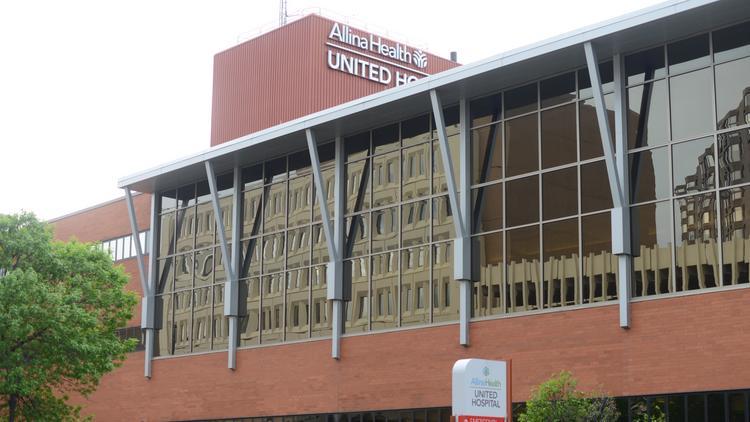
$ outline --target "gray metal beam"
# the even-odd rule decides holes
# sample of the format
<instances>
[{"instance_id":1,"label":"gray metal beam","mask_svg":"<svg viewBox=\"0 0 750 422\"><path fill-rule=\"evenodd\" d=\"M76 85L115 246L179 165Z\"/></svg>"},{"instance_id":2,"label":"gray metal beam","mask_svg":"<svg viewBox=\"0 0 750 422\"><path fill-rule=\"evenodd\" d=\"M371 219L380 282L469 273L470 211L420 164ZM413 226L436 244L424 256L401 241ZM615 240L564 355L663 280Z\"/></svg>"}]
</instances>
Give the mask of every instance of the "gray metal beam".
<instances>
[{"instance_id":1,"label":"gray metal beam","mask_svg":"<svg viewBox=\"0 0 750 422\"><path fill-rule=\"evenodd\" d=\"M630 304L632 272L632 255L630 217L629 170L627 152L627 105L624 61L620 53L613 56L614 71L615 123L616 167L619 183L623 193L621 207L612 209L612 249L614 254L618 256L618 272L620 280L618 285L619 323L621 328L630 328Z\"/></svg>"},{"instance_id":2,"label":"gray metal beam","mask_svg":"<svg viewBox=\"0 0 750 422\"><path fill-rule=\"evenodd\" d=\"M211 199L215 220L215 228L220 241L221 252L224 259L224 267L227 278L225 282L224 303L224 313L228 318L230 336L228 340L228 361L227 365L229 369L235 369L236 365L236 344L238 285L236 269L234 265L234 258L238 248L238 237L233 239L234 243L233 253L229 254L229 248L223 224L223 215L219 200L216 178L212 163L206 160L205 165ZM239 199L236 195L233 199L233 213L232 220L233 222L240 217L237 209L239 205L235 202ZM240 225L233 223L233 230ZM235 182L236 178L237 168L235 168Z\"/></svg>"},{"instance_id":3,"label":"gray metal beam","mask_svg":"<svg viewBox=\"0 0 750 422\"><path fill-rule=\"evenodd\" d=\"M157 262L158 240L157 232L159 219L159 202L157 194L152 194L150 216L149 254L149 258L147 287L148 293L144 292L142 303L141 326L145 334L144 344L145 348L144 365L144 376L148 378L152 377L152 362L154 345L155 325L155 301L157 270Z\"/></svg>"},{"instance_id":4,"label":"gray metal beam","mask_svg":"<svg viewBox=\"0 0 750 422\"><path fill-rule=\"evenodd\" d=\"M234 246L231 252L231 259L225 261L225 266L230 265L233 269L235 279L225 281L224 310L224 315L228 318L229 326L228 351L228 365L229 369L236 369L236 357L238 344L239 288L239 283L238 279L240 270L242 246L240 241L242 224L241 219L242 197L242 178L240 166L235 166L233 176L233 192L232 215L232 241Z\"/></svg>"},{"instance_id":5,"label":"gray metal beam","mask_svg":"<svg viewBox=\"0 0 750 422\"><path fill-rule=\"evenodd\" d=\"M471 310L471 295L472 295L470 222L466 220L470 214L470 157L469 128L470 122L468 104L464 97L460 103L459 174L460 174L461 190L459 194L453 172L453 159L448 142L441 101L437 91L433 89L430 93L431 101L438 137L450 203L453 214L453 218L456 235L453 242L454 246L454 278L459 284L459 344L469 346L469 326Z\"/></svg>"},{"instance_id":6,"label":"gray metal beam","mask_svg":"<svg viewBox=\"0 0 750 422\"><path fill-rule=\"evenodd\" d=\"M591 42L585 42L584 47L589 75L591 83L600 135L602 143L610 188L612 195L614 206L617 208L621 207L624 201L624 197L617 173L612 145L612 137L606 107L602 90L597 58Z\"/></svg>"},{"instance_id":7,"label":"gray metal beam","mask_svg":"<svg viewBox=\"0 0 750 422\"><path fill-rule=\"evenodd\" d=\"M306 135L313 173L314 182L329 254L329 260L326 273L327 281L327 298L332 304L332 343L331 356L335 359L340 359L340 348L343 323L343 302L344 298L343 266L344 208L345 179L343 142L340 136L335 139L335 163L334 196L335 217L334 227L331 226L331 219L327 200L328 196L323 178L317 147L317 141L313 130L308 128L306 131Z\"/></svg>"},{"instance_id":8,"label":"gray metal beam","mask_svg":"<svg viewBox=\"0 0 750 422\"><path fill-rule=\"evenodd\" d=\"M149 292L149 288L145 270L142 249L140 243L139 231L131 191L129 187L124 187L131 229L132 239L135 245L137 263L142 291L145 296Z\"/></svg>"}]
</instances>

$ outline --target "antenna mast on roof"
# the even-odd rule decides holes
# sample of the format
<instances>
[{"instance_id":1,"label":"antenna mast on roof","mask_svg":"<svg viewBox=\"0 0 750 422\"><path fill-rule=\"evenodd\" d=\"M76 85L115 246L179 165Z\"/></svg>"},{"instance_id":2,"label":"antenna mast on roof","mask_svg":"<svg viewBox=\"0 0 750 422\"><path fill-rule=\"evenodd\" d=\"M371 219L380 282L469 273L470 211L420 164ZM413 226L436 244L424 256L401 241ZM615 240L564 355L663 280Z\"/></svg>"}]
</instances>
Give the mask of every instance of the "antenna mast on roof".
<instances>
[{"instance_id":1,"label":"antenna mast on roof","mask_svg":"<svg viewBox=\"0 0 750 422\"><path fill-rule=\"evenodd\" d=\"M279 26L282 26L286 24L288 15L287 14L287 0L280 0L279 9Z\"/></svg>"}]
</instances>

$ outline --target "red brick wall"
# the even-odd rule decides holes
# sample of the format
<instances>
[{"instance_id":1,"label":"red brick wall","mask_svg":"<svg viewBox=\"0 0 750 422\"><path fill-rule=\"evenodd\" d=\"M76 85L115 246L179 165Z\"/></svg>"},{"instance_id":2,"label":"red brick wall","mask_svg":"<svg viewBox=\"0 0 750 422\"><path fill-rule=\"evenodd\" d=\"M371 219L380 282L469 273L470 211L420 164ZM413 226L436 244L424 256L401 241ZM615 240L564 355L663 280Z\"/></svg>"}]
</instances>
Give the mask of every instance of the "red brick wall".
<instances>
[{"instance_id":1,"label":"red brick wall","mask_svg":"<svg viewBox=\"0 0 750 422\"><path fill-rule=\"evenodd\" d=\"M87 402L86 411L101 420L175 420L444 406L450 406L450 374L454 360L470 357L513 360L513 401L522 401L528 398L531 388L555 372L565 369L573 371L583 389L600 389L616 396L672 392L750 388L750 365L746 364L750 343L750 288L634 303L631 330L618 328L618 309L616 305L471 323L471 347L458 346L458 326L452 325L344 338L341 361L330 359L330 340L239 350L237 371L226 370L226 352L153 361L153 379L143 378L143 353L132 354L122 369L104 378L100 388Z\"/></svg>"}]
</instances>

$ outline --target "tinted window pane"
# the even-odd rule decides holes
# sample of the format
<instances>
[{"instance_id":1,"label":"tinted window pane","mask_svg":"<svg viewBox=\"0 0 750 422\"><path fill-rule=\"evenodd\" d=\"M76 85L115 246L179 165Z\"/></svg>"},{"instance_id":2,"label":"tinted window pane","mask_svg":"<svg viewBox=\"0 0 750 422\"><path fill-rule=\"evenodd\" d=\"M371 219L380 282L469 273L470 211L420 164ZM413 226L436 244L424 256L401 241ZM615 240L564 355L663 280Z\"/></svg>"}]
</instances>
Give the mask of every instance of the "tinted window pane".
<instances>
[{"instance_id":1,"label":"tinted window pane","mask_svg":"<svg viewBox=\"0 0 750 422\"><path fill-rule=\"evenodd\" d=\"M709 49L709 38L708 34L703 34L695 37L673 43L668 46L668 54L669 70L671 74L710 64Z\"/></svg>"},{"instance_id":2,"label":"tinted window pane","mask_svg":"<svg viewBox=\"0 0 750 422\"><path fill-rule=\"evenodd\" d=\"M713 32L713 39L715 60L718 61L750 55L750 22L746 22L741 24Z\"/></svg>"},{"instance_id":3,"label":"tinted window pane","mask_svg":"<svg viewBox=\"0 0 750 422\"><path fill-rule=\"evenodd\" d=\"M447 192L447 181L445 175L445 166L442 157L442 152L440 148L439 141L433 141L433 193ZM452 162L452 173L455 181L458 183L459 171L458 167L459 163L459 160L452 157L459 157L460 140L458 135L448 136L448 145L451 152Z\"/></svg>"},{"instance_id":4,"label":"tinted window pane","mask_svg":"<svg viewBox=\"0 0 750 422\"><path fill-rule=\"evenodd\" d=\"M171 213L165 214L161 216L159 226L160 230L159 235L159 256L162 257L173 254L175 249L175 219L176 213L172 211Z\"/></svg>"},{"instance_id":5,"label":"tinted window pane","mask_svg":"<svg viewBox=\"0 0 750 422\"><path fill-rule=\"evenodd\" d=\"M154 339L154 356L167 356L173 354L173 340L175 337L175 329L173 309L173 297L170 293L166 295L161 295L156 297L155 306L156 325L158 329Z\"/></svg>"},{"instance_id":6,"label":"tinted window pane","mask_svg":"<svg viewBox=\"0 0 750 422\"><path fill-rule=\"evenodd\" d=\"M241 346L253 345L259 343L260 322L260 279L255 278L245 280L241 280L239 286L239 317L240 325L239 329L240 341Z\"/></svg>"},{"instance_id":7,"label":"tinted window pane","mask_svg":"<svg viewBox=\"0 0 750 422\"><path fill-rule=\"evenodd\" d=\"M371 217L372 221L371 234L372 232L372 252L375 253L399 248L399 207L393 207L373 212Z\"/></svg>"},{"instance_id":8,"label":"tinted window pane","mask_svg":"<svg viewBox=\"0 0 750 422\"><path fill-rule=\"evenodd\" d=\"M192 352L197 352L210 350L212 341L213 309L211 287L193 290L193 301L192 348ZM221 346L226 347L226 337L222 336L224 330L218 329L213 334L217 349L221 348ZM218 314L217 317L219 321L224 320L223 315ZM220 305L223 309L223 300Z\"/></svg>"},{"instance_id":9,"label":"tinted window pane","mask_svg":"<svg viewBox=\"0 0 750 422\"><path fill-rule=\"evenodd\" d=\"M300 228L289 230L287 233L287 240L286 244L287 248L287 268L297 268L310 265L311 252L310 245L310 227L300 227Z\"/></svg>"},{"instance_id":10,"label":"tinted window pane","mask_svg":"<svg viewBox=\"0 0 750 422\"><path fill-rule=\"evenodd\" d=\"M507 304L509 312L537 309L539 302L539 280L538 276L540 269L539 262L540 258L539 243L539 225L532 226L508 231L506 236L507 248Z\"/></svg>"},{"instance_id":11,"label":"tinted window pane","mask_svg":"<svg viewBox=\"0 0 750 422\"><path fill-rule=\"evenodd\" d=\"M510 117L536 110L537 108L537 86L535 82L534 83L520 87L505 92L505 105L506 117Z\"/></svg>"},{"instance_id":12,"label":"tinted window pane","mask_svg":"<svg viewBox=\"0 0 750 422\"><path fill-rule=\"evenodd\" d=\"M634 297L651 295L671 291L671 247L672 243L671 236L671 212L669 202L660 202L634 207L631 210L632 245L636 254L633 261L634 274L632 292Z\"/></svg>"},{"instance_id":13,"label":"tinted window pane","mask_svg":"<svg viewBox=\"0 0 750 422\"><path fill-rule=\"evenodd\" d=\"M369 154L370 146L370 132L364 132L356 135L344 138L344 142L345 154L347 158L347 161L365 157Z\"/></svg>"},{"instance_id":14,"label":"tinted window pane","mask_svg":"<svg viewBox=\"0 0 750 422\"><path fill-rule=\"evenodd\" d=\"M478 126L497 121L501 118L501 113L502 101L501 94L497 94L490 96L481 98L471 101L470 106L471 121L472 127Z\"/></svg>"},{"instance_id":15,"label":"tinted window pane","mask_svg":"<svg viewBox=\"0 0 750 422\"><path fill-rule=\"evenodd\" d=\"M429 115L425 115L417 117L404 121L401 125L401 134L403 145L411 145L429 140L431 139L430 124L430 119Z\"/></svg>"},{"instance_id":16,"label":"tinted window pane","mask_svg":"<svg viewBox=\"0 0 750 422\"><path fill-rule=\"evenodd\" d=\"M577 168L574 167L542 174L543 216L545 220L558 218L576 214L578 209L577 174Z\"/></svg>"},{"instance_id":17,"label":"tinted window pane","mask_svg":"<svg viewBox=\"0 0 750 422\"><path fill-rule=\"evenodd\" d=\"M705 395L701 394L694 395L687 395L687 417L688 422L701 422L705 421Z\"/></svg>"},{"instance_id":18,"label":"tinted window pane","mask_svg":"<svg viewBox=\"0 0 750 422\"><path fill-rule=\"evenodd\" d=\"M473 215L471 220L473 225L472 233L477 233L495 230L503 227L503 209L502 184L495 184L472 190Z\"/></svg>"},{"instance_id":19,"label":"tinted window pane","mask_svg":"<svg viewBox=\"0 0 750 422\"><path fill-rule=\"evenodd\" d=\"M432 287L433 291L430 296L428 288L424 290L424 297L419 288L415 293L414 299L416 308L420 309L420 302L425 304L428 309L430 301L432 302L433 316L433 322L452 321L458 320L459 315L458 286L458 282L454 281L453 268L453 250L452 243L439 243L432 246Z\"/></svg>"},{"instance_id":20,"label":"tinted window pane","mask_svg":"<svg viewBox=\"0 0 750 422\"><path fill-rule=\"evenodd\" d=\"M575 73L572 72L544 80L540 82L540 89L541 107L543 108L574 100L576 97L576 86Z\"/></svg>"},{"instance_id":21,"label":"tinted window pane","mask_svg":"<svg viewBox=\"0 0 750 422\"><path fill-rule=\"evenodd\" d=\"M718 65L715 69L716 75L715 81L716 85L717 125L718 129L730 128L739 125L750 124L750 58L746 58Z\"/></svg>"},{"instance_id":22,"label":"tinted window pane","mask_svg":"<svg viewBox=\"0 0 750 422\"><path fill-rule=\"evenodd\" d=\"M744 422L747 412L745 400L745 394L741 393L729 393L728 396L729 422Z\"/></svg>"},{"instance_id":23,"label":"tinted window pane","mask_svg":"<svg viewBox=\"0 0 750 422\"><path fill-rule=\"evenodd\" d=\"M179 207L184 207L196 204L195 203L195 185L188 185L177 190L177 201Z\"/></svg>"},{"instance_id":24,"label":"tinted window pane","mask_svg":"<svg viewBox=\"0 0 750 422\"><path fill-rule=\"evenodd\" d=\"M244 241L242 245L242 254L241 258L242 266L239 276L241 277L254 276L260 275L262 243L260 238L254 238L247 241Z\"/></svg>"},{"instance_id":25,"label":"tinted window pane","mask_svg":"<svg viewBox=\"0 0 750 422\"><path fill-rule=\"evenodd\" d=\"M611 208L613 206L606 166L604 161L599 161L589 164L581 165L581 212L589 212Z\"/></svg>"},{"instance_id":26,"label":"tinted window pane","mask_svg":"<svg viewBox=\"0 0 750 422\"><path fill-rule=\"evenodd\" d=\"M500 179L502 176L502 125L500 123L478 129L472 131L471 143L472 171L472 183L483 183L488 181Z\"/></svg>"},{"instance_id":27,"label":"tinted window pane","mask_svg":"<svg viewBox=\"0 0 750 422\"><path fill-rule=\"evenodd\" d=\"M628 148L636 148L660 145L666 143L668 139L668 125L667 110L668 112L666 81L662 80L630 88L627 92L628 100Z\"/></svg>"},{"instance_id":28,"label":"tinted window pane","mask_svg":"<svg viewBox=\"0 0 750 422\"><path fill-rule=\"evenodd\" d=\"M402 232L402 246L410 246L428 243L430 236L430 224L429 209L430 205L429 200L423 200L402 205L401 208Z\"/></svg>"},{"instance_id":29,"label":"tinted window pane","mask_svg":"<svg viewBox=\"0 0 750 422\"><path fill-rule=\"evenodd\" d=\"M194 267L193 253L191 253L175 256L175 290L179 290L192 288L192 275Z\"/></svg>"},{"instance_id":30,"label":"tinted window pane","mask_svg":"<svg viewBox=\"0 0 750 422\"><path fill-rule=\"evenodd\" d=\"M243 189L245 190L258 187L262 185L263 179L263 168L262 164L254 166L245 168L242 169L242 182L244 186Z\"/></svg>"},{"instance_id":31,"label":"tinted window pane","mask_svg":"<svg viewBox=\"0 0 750 422\"><path fill-rule=\"evenodd\" d=\"M713 137L677 144L673 146L672 155L674 194L679 195L710 189L714 187L715 166L713 143Z\"/></svg>"},{"instance_id":32,"label":"tinted window pane","mask_svg":"<svg viewBox=\"0 0 750 422\"><path fill-rule=\"evenodd\" d=\"M310 305L309 302L309 268L301 268L293 270L287 272L286 292L285 341L308 338Z\"/></svg>"},{"instance_id":33,"label":"tinted window pane","mask_svg":"<svg viewBox=\"0 0 750 422\"><path fill-rule=\"evenodd\" d=\"M538 179L537 175L525 178L506 182L506 196L514 200L506 202L506 210L507 226L513 226L534 222L539 220L539 202Z\"/></svg>"},{"instance_id":34,"label":"tinted window pane","mask_svg":"<svg viewBox=\"0 0 750 422\"><path fill-rule=\"evenodd\" d=\"M432 199L432 224L433 228L432 239L434 241L451 239L455 237L455 230L450 202L448 196L437 197ZM420 215L424 210L422 209L420 203L419 210Z\"/></svg>"},{"instance_id":35,"label":"tinted window pane","mask_svg":"<svg viewBox=\"0 0 750 422\"><path fill-rule=\"evenodd\" d=\"M345 165L346 179L346 189L345 196L347 197L345 208L346 213L356 212L370 208L370 158Z\"/></svg>"},{"instance_id":36,"label":"tinted window pane","mask_svg":"<svg viewBox=\"0 0 750 422\"><path fill-rule=\"evenodd\" d=\"M284 308L284 287L285 283L283 274L276 274L271 276L266 276L262 278L262 297L261 297L263 309L261 327L262 325L261 342L265 344L281 342L283 338L284 317L285 315Z\"/></svg>"},{"instance_id":37,"label":"tinted window pane","mask_svg":"<svg viewBox=\"0 0 750 422\"><path fill-rule=\"evenodd\" d=\"M265 183L269 183L285 179L286 177L286 157L282 157L266 162L265 165Z\"/></svg>"},{"instance_id":38,"label":"tinted window pane","mask_svg":"<svg viewBox=\"0 0 750 422\"><path fill-rule=\"evenodd\" d=\"M459 108L457 105L449 107L443 109L443 117L445 121L445 125L446 133L449 136L456 135L459 131L459 121L460 117ZM438 136L437 127L434 118L431 119L432 131L432 138L437 140Z\"/></svg>"},{"instance_id":39,"label":"tinted window pane","mask_svg":"<svg viewBox=\"0 0 750 422\"><path fill-rule=\"evenodd\" d=\"M601 80L603 93L605 93L613 91L614 85L614 70L612 60L604 63L599 63L599 75ZM589 74L587 69L578 70L578 80L579 98L589 98L593 96Z\"/></svg>"},{"instance_id":40,"label":"tinted window pane","mask_svg":"<svg viewBox=\"0 0 750 422\"><path fill-rule=\"evenodd\" d=\"M631 181L630 185L631 199L634 203L669 197L670 193L669 172L667 152L667 148L656 148L656 149L630 154L629 160Z\"/></svg>"},{"instance_id":41,"label":"tinted window pane","mask_svg":"<svg viewBox=\"0 0 750 422\"><path fill-rule=\"evenodd\" d=\"M480 316L504 313L504 304L502 292L503 255L502 246L502 233L495 233L487 235L472 237L472 270L473 278L478 281L475 285L474 308L474 316Z\"/></svg>"},{"instance_id":42,"label":"tinted window pane","mask_svg":"<svg viewBox=\"0 0 750 422\"><path fill-rule=\"evenodd\" d=\"M373 330L391 328L396 328L398 321L397 310L399 283L399 258L400 254L398 251L372 256L371 263L372 288L371 292L372 304L372 315L371 322Z\"/></svg>"},{"instance_id":43,"label":"tinted window pane","mask_svg":"<svg viewBox=\"0 0 750 422\"><path fill-rule=\"evenodd\" d=\"M296 153L289 156L289 177L293 177L305 175L310 174L312 169L311 164L310 155L308 151L302 151L297 153ZM319 160L321 159L319 156Z\"/></svg>"},{"instance_id":44,"label":"tinted window pane","mask_svg":"<svg viewBox=\"0 0 750 422\"><path fill-rule=\"evenodd\" d=\"M211 284L213 283L214 268L215 262L214 249L209 247L209 248L199 250L195 252L195 282L195 287Z\"/></svg>"},{"instance_id":45,"label":"tinted window pane","mask_svg":"<svg viewBox=\"0 0 750 422\"><path fill-rule=\"evenodd\" d=\"M667 397L669 412L669 421L685 421L685 395L675 395L673 396L669 396Z\"/></svg>"},{"instance_id":46,"label":"tinted window pane","mask_svg":"<svg viewBox=\"0 0 750 422\"><path fill-rule=\"evenodd\" d=\"M377 207L394 203L400 200L400 186L401 182L400 178L401 160L400 152L394 152L379 156L373 157L372 177L373 203L373 207Z\"/></svg>"},{"instance_id":47,"label":"tinted window pane","mask_svg":"<svg viewBox=\"0 0 750 422\"><path fill-rule=\"evenodd\" d=\"M304 224L309 224L311 220L313 186L313 180L311 174L303 177L297 177L289 181L288 206L288 223L290 227L296 226Z\"/></svg>"},{"instance_id":48,"label":"tinted window pane","mask_svg":"<svg viewBox=\"0 0 750 422\"><path fill-rule=\"evenodd\" d=\"M573 219L543 224L543 270L542 303L545 308L576 304L579 247L578 240L578 219Z\"/></svg>"},{"instance_id":49,"label":"tinted window pane","mask_svg":"<svg viewBox=\"0 0 750 422\"><path fill-rule=\"evenodd\" d=\"M369 219L367 214L346 218L346 247L345 256L348 257L360 256L368 253L369 249L368 244L368 235Z\"/></svg>"},{"instance_id":50,"label":"tinted window pane","mask_svg":"<svg viewBox=\"0 0 750 422\"><path fill-rule=\"evenodd\" d=\"M280 271L284 268L285 244L285 238L284 233L279 233L272 235L263 237L263 248L262 252L263 260L263 264L262 269L264 274L272 273Z\"/></svg>"},{"instance_id":51,"label":"tinted window pane","mask_svg":"<svg viewBox=\"0 0 750 422\"><path fill-rule=\"evenodd\" d=\"M579 103L580 135L580 139L581 159L588 159L603 156L603 152L601 139L594 99L590 99ZM614 97L612 93L604 96L610 128L614 128ZM613 151L614 149L614 139L612 139Z\"/></svg>"},{"instance_id":52,"label":"tinted window pane","mask_svg":"<svg viewBox=\"0 0 750 422\"><path fill-rule=\"evenodd\" d=\"M312 290L311 317L311 325L312 337L317 337L329 335L331 331L332 311L332 305L327 301L326 266L316 266L311 269L311 286Z\"/></svg>"},{"instance_id":53,"label":"tinted window pane","mask_svg":"<svg viewBox=\"0 0 750 422\"><path fill-rule=\"evenodd\" d=\"M404 200L426 196L430 194L431 148L430 143L427 143L416 146L402 149L402 194Z\"/></svg>"},{"instance_id":54,"label":"tinted window pane","mask_svg":"<svg viewBox=\"0 0 750 422\"><path fill-rule=\"evenodd\" d=\"M547 168L574 162L577 158L576 110L575 109L575 104L565 106L541 112L541 137L542 159L542 167Z\"/></svg>"},{"instance_id":55,"label":"tinted window pane","mask_svg":"<svg viewBox=\"0 0 750 422\"><path fill-rule=\"evenodd\" d=\"M243 222L242 235L243 237L256 236L260 233L262 220L260 217L263 189L256 189L243 193L243 205L242 214Z\"/></svg>"},{"instance_id":56,"label":"tinted window pane","mask_svg":"<svg viewBox=\"0 0 750 422\"><path fill-rule=\"evenodd\" d=\"M743 187L726 190L720 192L723 255L724 263L724 285L731 285L739 283L748 283L750 268L750 262L744 252L744 246L750 238L750 228L746 222L750 217L750 188Z\"/></svg>"},{"instance_id":57,"label":"tinted window pane","mask_svg":"<svg viewBox=\"0 0 750 422\"><path fill-rule=\"evenodd\" d=\"M676 250L676 290L680 291L719 286L718 262L715 261L718 256L715 194L712 192L701 195L685 197L675 200L674 207L675 240Z\"/></svg>"},{"instance_id":58,"label":"tinted window pane","mask_svg":"<svg viewBox=\"0 0 750 422\"><path fill-rule=\"evenodd\" d=\"M159 278L157 281L157 293L167 293L173 291L173 283L174 273L173 258L167 258L158 260L158 268L157 273Z\"/></svg>"},{"instance_id":59,"label":"tinted window pane","mask_svg":"<svg viewBox=\"0 0 750 422\"><path fill-rule=\"evenodd\" d=\"M169 191L167 192L163 192L160 197L160 211L162 212L171 210L176 207L176 191Z\"/></svg>"},{"instance_id":60,"label":"tinted window pane","mask_svg":"<svg viewBox=\"0 0 750 422\"><path fill-rule=\"evenodd\" d=\"M286 204L287 194L286 183L283 182L274 184L267 188L264 197L264 220L263 224L265 232L269 232L281 230L286 226Z\"/></svg>"},{"instance_id":61,"label":"tinted window pane","mask_svg":"<svg viewBox=\"0 0 750 422\"><path fill-rule=\"evenodd\" d=\"M396 124L391 125L373 130L372 138L373 148L373 152L376 154L392 150L399 147L399 125Z\"/></svg>"},{"instance_id":62,"label":"tinted window pane","mask_svg":"<svg viewBox=\"0 0 750 422\"><path fill-rule=\"evenodd\" d=\"M429 290L430 280L430 245L405 249L401 253L401 322L402 326L429 323L430 316L429 307L424 306L418 307L417 299L415 295L420 291L424 296L424 292Z\"/></svg>"},{"instance_id":63,"label":"tinted window pane","mask_svg":"<svg viewBox=\"0 0 750 422\"><path fill-rule=\"evenodd\" d=\"M633 84L666 76L665 65L664 48L660 46L655 48L630 55L625 57L625 70L627 78L627 84Z\"/></svg>"},{"instance_id":64,"label":"tinted window pane","mask_svg":"<svg viewBox=\"0 0 750 422\"><path fill-rule=\"evenodd\" d=\"M670 95L672 126L672 139L676 140L689 138L707 133L713 128L712 83L711 69L704 69L671 78L670 83Z\"/></svg>"},{"instance_id":65,"label":"tinted window pane","mask_svg":"<svg viewBox=\"0 0 750 422\"><path fill-rule=\"evenodd\" d=\"M582 303L591 303L596 301L617 299L617 293L616 274L618 265L616 256L611 254L611 218L609 212L582 217L581 222L583 268L582 289Z\"/></svg>"},{"instance_id":66,"label":"tinted window pane","mask_svg":"<svg viewBox=\"0 0 750 422\"><path fill-rule=\"evenodd\" d=\"M537 126L537 115L535 114L507 121L505 125L506 131L505 137L506 171L506 176L512 176L538 170L538 149Z\"/></svg>"}]
</instances>

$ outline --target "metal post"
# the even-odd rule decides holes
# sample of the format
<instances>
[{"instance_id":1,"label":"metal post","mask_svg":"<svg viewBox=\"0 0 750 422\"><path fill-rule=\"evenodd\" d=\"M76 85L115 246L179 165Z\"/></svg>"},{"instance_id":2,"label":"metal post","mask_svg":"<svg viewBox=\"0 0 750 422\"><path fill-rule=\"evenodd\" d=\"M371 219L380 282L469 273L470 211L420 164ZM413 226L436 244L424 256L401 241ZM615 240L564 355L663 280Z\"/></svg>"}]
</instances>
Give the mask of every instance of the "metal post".
<instances>
[{"instance_id":1,"label":"metal post","mask_svg":"<svg viewBox=\"0 0 750 422\"><path fill-rule=\"evenodd\" d=\"M234 259L230 258L236 255L230 255L227 240L223 225L223 214L219 202L217 184L213 166L210 161L206 161L205 164L206 171L215 219L215 226L220 242L221 251L225 261L224 268L228 278L225 282L224 307L224 314L228 317L230 328L230 335L228 349L228 369L235 369L236 345L236 319L238 312L237 302L238 290L238 286L235 269L233 263ZM233 202L233 223L238 217L238 213L235 212L238 205ZM238 238L234 238L235 243L234 254L238 250L237 244ZM239 199L235 195L234 202ZM234 340L234 347L231 345ZM234 336L231 334L235 332Z\"/></svg>"},{"instance_id":2,"label":"metal post","mask_svg":"<svg viewBox=\"0 0 750 422\"><path fill-rule=\"evenodd\" d=\"M613 253L618 254L618 272L620 280L618 287L619 315L619 323L621 328L630 328L630 295L632 272L632 248L630 234L630 216L629 173L627 151L627 108L624 60L620 54L615 54L613 60L614 69L615 123L616 167L620 186L623 192L621 207L612 215L613 247ZM614 241L616 230L618 237L617 243Z\"/></svg>"},{"instance_id":3,"label":"metal post","mask_svg":"<svg viewBox=\"0 0 750 422\"><path fill-rule=\"evenodd\" d=\"M237 348L239 343L238 339L239 281L233 282L229 280L225 282L224 315L228 317L229 327L228 352L228 369L236 369L236 360ZM231 265L235 278L239 277L242 247L240 242L241 234L242 182L241 170L239 166L235 166L233 176L233 187L232 234L232 241L234 245L231 252L231 259L224 265Z\"/></svg>"},{"instance_id":4,"label":"metal post","mask_svg":"<svg viewBox=\"0 0 750 422\"><path fill-rule=\"evenodd\" d=\"M152 377L152 361L154 353L155 330L155 312L154 310L155 302L157 270L157 261L158 241L157 232L159 217L159 202L157 194L155 192L152 196L150 213L151 223L150 221L149 248L148 277L146 285L148 293L144 292L142 304L142 311L141 326L145 333L144 376L148 378Z\"/></svg>"},{"instance_id":5,"label":"metal post","mask_svg":"<svg viewBox=\"0 0 750 422\"><path fill-rule=\"evenodd\" d=\"M619 312L619 325L623 328L628 328L630 324L630 311L629 307L632 259L630 234L629 192L628 187L626 102L624 72L624 64L621 56L617 54L613 57L615 92L615 107L614 111L615 121L615 128L616 156L612 149L612 133L610 128L600 80L597 57L591 42L586 42L584 46L594 99L613 203L611 214L612 253L618 256L618 272L620 279L618 290Z\"/></svg>"},{"instance_id":6,"label":"metal post","mask_svg":"<svg viewBox=\"0 0 750 422\"><path fill-rule=\"evenodd\" d=\"M331 226L330 215L327 202L327 197L318 154L316 137L312 129L306 129L306 135L313 173L313 177L316 189L316 193L322 219L322 225L325 233L330 260L327 266L327 299L332 302L332 358L340 359L340 342L343 323L342 318L342 303L344 299L342 248L342 239L344 230L343 223L343 182L344 178L343 151L343 143L340 137L336 137L335 152L335 190L334 194L336 214L335 228Z\"/></svg>"},{"instance_id":7,"label":"metal post","mask_svg":"<svg viewBox=\"0 0 750 422\"><path fill-rule=\"evenodd\" d=\"M154 305L154 293L151 288L156 284L151 282L151 276L155 263L154 247L150 248L149 261L149 279L146 278L146 272L143 257L143 252L141 247L137 220L131 191L129 187L125 187L125 194L132 234L132 239L135 244L137 262L142 293L142 310L141 327L145 332L145 360L144 377L151 378L151 358L153 354ZM156 196L152 196L151 225L151 240L154 236L154 232L153 228L156 220L155 215L155 207Z\"/></svg>"},{"instance_id":8,"label":"metal post","mask_svg":"<svg viewBox=\"0 0 750 422\"><path fill-rule=\"evenodd\" d=\"M461 187L460 197L452 170L453 162L447 136L441 101L437 92L433 88L430 92L432 108L438 134L439 142L451 208L453 212L453 217L456 236L454 240L454 278L459 284L459 344L469 346L469 326L471 307L472 282L471 271L471 243L468 217L470 213L470 163L469 124L468 105L464 97L460 102L460 145L459 168Z\"/></svg>"}]
</instances>

